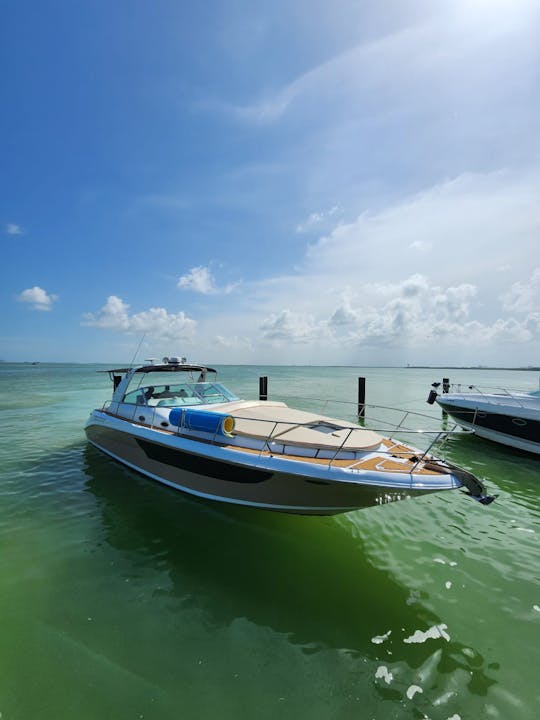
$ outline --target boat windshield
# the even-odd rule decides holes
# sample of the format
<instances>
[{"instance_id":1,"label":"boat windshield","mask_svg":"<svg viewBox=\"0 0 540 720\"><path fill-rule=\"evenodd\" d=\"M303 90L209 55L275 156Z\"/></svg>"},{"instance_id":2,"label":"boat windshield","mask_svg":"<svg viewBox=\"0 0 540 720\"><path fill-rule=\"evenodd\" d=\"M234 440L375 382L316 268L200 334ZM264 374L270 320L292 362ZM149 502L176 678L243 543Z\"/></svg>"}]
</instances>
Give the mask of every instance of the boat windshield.
<instances>
[{"instance_id":1,"label":"boat windshield","mask_svg":"<svg viewBox=\"0 0 540 720\"><path fill-rule=\"evenodd\" d=\"M124 403L139 405L147 405L161 407L187 406L229 402L240 399L219 382L200 382L188 383L171 383L160 385L142 385L133 390L127 392L123 399Z\"/></svg>"}]
</instances>

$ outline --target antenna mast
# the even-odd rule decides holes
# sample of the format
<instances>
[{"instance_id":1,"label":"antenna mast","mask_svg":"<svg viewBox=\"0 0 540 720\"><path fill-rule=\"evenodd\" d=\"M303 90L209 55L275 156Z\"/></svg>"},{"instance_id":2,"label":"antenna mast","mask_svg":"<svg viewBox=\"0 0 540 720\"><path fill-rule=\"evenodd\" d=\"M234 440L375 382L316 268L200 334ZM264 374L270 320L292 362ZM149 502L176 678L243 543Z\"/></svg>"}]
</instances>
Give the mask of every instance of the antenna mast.
<instances>
[{"instance_id":1,"label":"antenna mast","mask_svg":"<svg viewBox=\"0 0 540 720\"><path fill-rule=\"evenodd\" d=\"M133 357L129 366L130 368L133 367L136 358L139 352L141 346L145 338L146 334L147 333L144 333L137 347Z\"/></svg>"}]
</instances>

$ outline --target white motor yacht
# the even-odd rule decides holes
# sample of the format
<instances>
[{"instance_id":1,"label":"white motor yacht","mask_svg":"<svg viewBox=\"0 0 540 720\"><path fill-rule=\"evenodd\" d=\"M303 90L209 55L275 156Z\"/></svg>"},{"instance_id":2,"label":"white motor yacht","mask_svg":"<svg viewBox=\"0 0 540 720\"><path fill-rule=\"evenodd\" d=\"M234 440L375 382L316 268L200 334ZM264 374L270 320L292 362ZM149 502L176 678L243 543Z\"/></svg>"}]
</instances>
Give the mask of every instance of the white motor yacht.
<instances>
[{"instance_id":1,"label":"white motor yacht","mask_svg":"<svg viewBox=\"0 0 540 720\"><path fill-rule=\"evenodd\" d=\"M289 513L331 515L440 491L464 488L471 496L485 504L494 499L486 495L482 483L471 473L402 442L351 422L292 408L282 402L263 400L241 400L216 380L216 370L205 366L187 364L184 358L164 358L162 362L108 371L113 384L113 399L92 412L85 428L89 442L104 453L148 477L182 491L207 499Z\"/></svg>"},{"instance_id":2,"label":"white motor yacht","mask_svg":"<svg viewBox=\"0 0 540 720\"><path fill-rule=\"evenodd\" d=\"M504 389L493 392L485 392L473 385L464 388L452 386L448 387L449 392L437 393L438 383L434 383L428 398L430 404L436 401L441 408L465 429L471 430L480 437L525 451L540 454L540 390L527 393L521 392L514 392Z\"/></svg>"}]
</instances>

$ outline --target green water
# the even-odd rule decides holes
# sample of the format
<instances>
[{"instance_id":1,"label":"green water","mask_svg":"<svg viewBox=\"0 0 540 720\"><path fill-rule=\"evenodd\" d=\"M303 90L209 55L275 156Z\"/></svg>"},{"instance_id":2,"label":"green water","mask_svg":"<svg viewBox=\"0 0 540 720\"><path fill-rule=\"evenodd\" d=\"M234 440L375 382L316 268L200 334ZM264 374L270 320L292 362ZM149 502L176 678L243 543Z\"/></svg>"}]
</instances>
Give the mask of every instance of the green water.
<instances>
[{"instance_id":1,"label":"green water","mask_svg":"<svg viewBox=\"0 0 540 720\"><path fill-rule=\"evenodd\" d=\"M468 720L474 718L520 720L536 718L540 704L539 670L540 662L540 460L466 435L451 438L447 454L482 477L498 501L486 508L455 491L330 518L288 516L196 500L144 479L106 458L85 443L83 427L88 411L110 397L108 376L96 373L97 366L5 365L0 365L0 620L0 716L2 720L123 719L291 718ZM257 396L259 375L268 374L270 397L301 396L355 400L357 375L367 376L367 401L439 414L424 403L431 382L447 375L460 382L534 389L539 377L529 372L394 370L386 369L221 367L219 378L241 397ZM342 415L354 413L346 404Z\"/></svg>"}]
</instances>

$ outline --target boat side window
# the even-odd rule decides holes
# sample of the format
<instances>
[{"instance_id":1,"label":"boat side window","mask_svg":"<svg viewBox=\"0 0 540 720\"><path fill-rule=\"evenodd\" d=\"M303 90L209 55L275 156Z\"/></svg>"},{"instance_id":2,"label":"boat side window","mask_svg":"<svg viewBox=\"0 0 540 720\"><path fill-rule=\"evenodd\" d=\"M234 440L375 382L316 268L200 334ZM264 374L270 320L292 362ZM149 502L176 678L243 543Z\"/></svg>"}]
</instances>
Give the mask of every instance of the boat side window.
<instances>
[{"instance_id":1,"label":"boat side window","mask_svg":"<svg viewBox=\"0 0 540 720\"><path fill-rule=\"evenodd\" d=\"M146 405L148 400L146 396L146 392L149 388L140 387L125 394L123 401L125 403L137 405Z\"/></svg>"}]
</instances>

